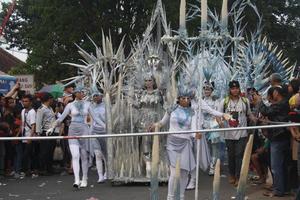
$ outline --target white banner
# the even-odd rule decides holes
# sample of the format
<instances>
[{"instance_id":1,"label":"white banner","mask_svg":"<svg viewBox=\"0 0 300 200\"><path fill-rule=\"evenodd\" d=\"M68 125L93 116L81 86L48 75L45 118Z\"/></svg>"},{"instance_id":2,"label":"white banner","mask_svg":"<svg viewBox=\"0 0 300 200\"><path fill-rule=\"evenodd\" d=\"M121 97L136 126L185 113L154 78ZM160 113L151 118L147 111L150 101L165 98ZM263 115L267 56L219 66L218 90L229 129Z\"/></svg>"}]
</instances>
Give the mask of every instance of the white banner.
<instances>
[{"instance_id":1,"label":"white banner","mask_svg":"<svg viewBox=\"0 0 300 200\"><path fill-rule=\"evenodd\" d=\"M25 93L34 94L35 92L34 75L15 75L16 79L17 77L17 82L19 82L21 87L21 90L23 90L27 92Z\"/></svg>"}]
</instances>

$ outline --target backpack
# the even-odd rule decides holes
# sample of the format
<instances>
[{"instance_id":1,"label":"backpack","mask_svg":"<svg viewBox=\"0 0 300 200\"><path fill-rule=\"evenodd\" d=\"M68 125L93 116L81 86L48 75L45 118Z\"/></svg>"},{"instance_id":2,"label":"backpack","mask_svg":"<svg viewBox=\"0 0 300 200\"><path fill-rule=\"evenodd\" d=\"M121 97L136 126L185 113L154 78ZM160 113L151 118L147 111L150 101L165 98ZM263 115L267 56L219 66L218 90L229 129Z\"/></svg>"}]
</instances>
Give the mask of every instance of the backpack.
<instances>
[{"instance_id":1,"label":"backpack","mask_svg":"<svg viewBox=\"0 0 300 200\"><path fill-rule=\"evenodd\" d=\"M226 108L227 109L230 99L228 95L227 97L225 97L223 109L223 113L225 113ZM249 107L248 109L248 102L247 104L248 99L245 97L241 97L243 103L245 104L246 108L246 116L248 112Z\"/></svg>"}]
</instances>

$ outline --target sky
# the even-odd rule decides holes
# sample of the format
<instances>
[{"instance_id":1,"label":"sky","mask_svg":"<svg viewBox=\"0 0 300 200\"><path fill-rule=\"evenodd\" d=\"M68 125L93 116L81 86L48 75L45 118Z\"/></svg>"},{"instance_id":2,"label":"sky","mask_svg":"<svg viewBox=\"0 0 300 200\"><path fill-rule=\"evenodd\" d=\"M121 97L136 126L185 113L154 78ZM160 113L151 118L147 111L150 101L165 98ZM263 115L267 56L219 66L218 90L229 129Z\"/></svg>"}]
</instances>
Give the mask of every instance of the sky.
<instances>
[{"instance_id":1,"label":"sky","mask_svg":"<svg viewBox=\"0 0 300 200\"><path fill-rule=\"evenodd\" d=\"M0 46L2 48L14 56L23 61L26 62L27 56L28 58L27 51L25 50L19 50L15 48L15 49L8 50L6 49L8 46L7 44L3 44L3 42ZM0 0L0 11L2 11L2 2L11 2L11 0ZM3 38L0 38L0 42L3 41Z\"/></svg>"}]
</instances>

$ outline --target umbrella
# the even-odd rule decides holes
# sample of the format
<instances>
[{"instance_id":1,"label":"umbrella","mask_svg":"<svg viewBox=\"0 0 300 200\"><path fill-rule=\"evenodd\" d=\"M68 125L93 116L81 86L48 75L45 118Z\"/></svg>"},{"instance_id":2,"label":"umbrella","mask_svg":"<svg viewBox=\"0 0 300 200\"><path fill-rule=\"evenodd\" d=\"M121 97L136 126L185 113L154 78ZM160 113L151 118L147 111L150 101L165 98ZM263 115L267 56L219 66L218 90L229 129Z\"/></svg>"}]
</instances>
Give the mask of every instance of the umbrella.
<instances>
[{"instance_id":1,"label":"umbrella","mask_svg":"<svg viewBox=\"0 0 300 200\"><path fill-rule=\"evenodd\" d=\"M62 90L64 89L63 85L59 84L54 84L52 85L47 85L42 88L37 92L42 93L50 93L55 99L63 96L64 91Z\"/></svg>"}]
</instances>

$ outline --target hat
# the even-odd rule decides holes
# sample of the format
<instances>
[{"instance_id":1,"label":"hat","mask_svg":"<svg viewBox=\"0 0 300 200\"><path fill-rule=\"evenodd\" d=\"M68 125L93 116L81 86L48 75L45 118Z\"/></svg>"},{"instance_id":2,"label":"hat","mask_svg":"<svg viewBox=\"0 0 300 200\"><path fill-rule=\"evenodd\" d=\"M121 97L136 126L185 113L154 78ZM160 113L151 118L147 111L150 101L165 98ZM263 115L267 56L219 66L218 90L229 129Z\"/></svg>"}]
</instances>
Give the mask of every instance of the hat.
<instances>
[{"instance_id":1,"label":"hat","mask_svg":"<svg viewBox=\"0 0 300 200\"><path fill-rule=\"evenodd\" d=\"M240 85L238 81L234 80L232 81L230 81L229 84L229 88L231 88L235 87L240 88Z\"/></svg>"},{"instance_id":2,"label":"hat","mask_svg":"<svg viewBox=\"0 0 300 200\"><path fill-rule=\"evenodd\" d=\"M103 94L101 92L97 91L96 91L92 93L92 97L97 96L103 96Z\"/></svg>"},{"instance_id":3,"label":"hat","mask_svg":"<svg viewBox=\"0 0 300 200\"><path fill-rule=\"evenodd\" d=\"M80 86L78 86L74 89L73 93L75 94L75 93L84 91L84 87Z\"/></svg>"},{"instance_id":4,"label":"hat","mask_svg":"<svg viewBox=\"0 0 300 200\"><path fill-rule=\"evenodd\" d=\"M214 82L212 81L213 82L205 81L203 85L203 89L209 88L213 90L214 90Z\"/></svg>"}]
</instances>

